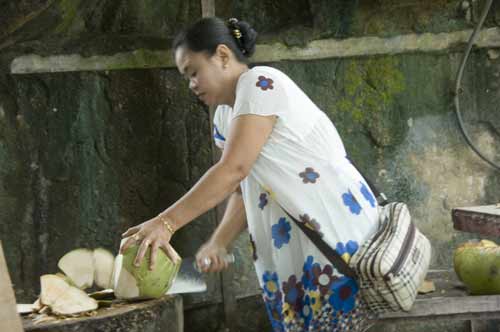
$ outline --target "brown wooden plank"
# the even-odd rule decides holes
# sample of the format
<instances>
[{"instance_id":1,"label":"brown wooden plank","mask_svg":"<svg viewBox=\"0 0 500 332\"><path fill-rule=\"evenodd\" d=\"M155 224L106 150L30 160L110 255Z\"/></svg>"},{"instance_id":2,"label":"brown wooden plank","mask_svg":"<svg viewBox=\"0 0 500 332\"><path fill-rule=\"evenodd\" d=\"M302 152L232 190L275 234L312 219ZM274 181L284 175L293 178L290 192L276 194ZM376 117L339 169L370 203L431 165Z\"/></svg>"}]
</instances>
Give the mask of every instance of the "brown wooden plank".
<instances>
[{"instance_id":1,"label":"brown wooden plank","mask_svg":"<svg viewBox=\"0 0 500 332\"><path fill-rule=\"evenodd\" d=\"M481 206L458 208L452 209L452 219L454 227L457 230L484 235L496 236L500 236L500 207L497 205L489 205L485 206Z\"/></svg>"},{"instance_id":2,"label":"brown wooden plank","mask_svg":"<svg viewBox=\"0 0 500 332\"><path fill-rule=\"evenodd\" d=\"M500 318L500 295L489 295L487 296L474 296L452 297L438 297L422 299L418 298L410 312L400 312L384 314L381 319L388 320L417 319L452 319L465 320L485 318Z\"/></svg>"},{"instance_id":3,"label":"brown wooden plank","mask_svg":"<svg viewBox=\"0 0 500 332\"><path fill-rule=\"evenodd\" d=\"M221 273L221 281L223 302L225 321L225 331L229 332L233 331L237 331L237 326L238 316L236 296L232 282L234 277L234 267L230 265L229 268ZM202 17L210 17L215 16L215 0L201 0L202 12ZM218 162L221 154L219 149L215 145L211 136L212 146L211 144L212 152L212 158L214 163ZM217 224L221 220L225 209L225 203L218 206L215 210ZM211 128L211 134L213 131L213 121L215 109L210 106L209 113Z\"/></svg>"},{"instance_id":4,"label":"brown wooden plank","mask_svg":"<svg viewBox=\"0 0 500 332\"><path fill-rule=\"evenodd\" d=\"M202 17L210 17L215 16L215 0L201 0L202 12Z\"/></svg>"},{"instance_id":5,"label":"brown wooden plank","mask_svg":"<svg viewBox=\"0 0 500 332\"><path fill-rule=\"evenodd\" d=\"M16 301L13 289L2 247L1 240L0 242L0 331L19 332L23 331L21 323L16 307Z\"/></svg>"}]
</instances>

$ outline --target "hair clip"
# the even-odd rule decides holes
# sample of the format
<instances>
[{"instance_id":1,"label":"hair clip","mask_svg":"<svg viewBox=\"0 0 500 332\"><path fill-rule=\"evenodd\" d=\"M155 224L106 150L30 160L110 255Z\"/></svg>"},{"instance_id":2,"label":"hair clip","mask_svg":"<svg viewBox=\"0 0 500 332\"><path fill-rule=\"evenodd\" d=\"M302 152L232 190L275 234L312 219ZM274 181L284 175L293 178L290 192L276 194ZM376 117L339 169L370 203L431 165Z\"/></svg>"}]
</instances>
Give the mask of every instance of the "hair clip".
<instances>
[{"instance_id":1,"label":"hair clip","mask_svg":"<svg viewBox=\"0 0 500 332\"><path fill-rule=\"evenodd\" d=\"M238 19L234 18L230 18L227 20L227 24L232 34L236 40L239 47L239 48L243 54L246 54L246 51L242 44L242 34L238 26Z\"/></svg>"},{"instance_id":2,"label":"hair clip","mask_svg":"<svg viewBox=\"0 0 500 332\"><path fill-rule=\"evenodd\" d=\"M240 39L242 35L240 30L238 27L237 22L238 24L238 19L234 18L229 18L227 22L229 27L232 31L232 33L235 38Z\"/></svg>"}]
</instances>

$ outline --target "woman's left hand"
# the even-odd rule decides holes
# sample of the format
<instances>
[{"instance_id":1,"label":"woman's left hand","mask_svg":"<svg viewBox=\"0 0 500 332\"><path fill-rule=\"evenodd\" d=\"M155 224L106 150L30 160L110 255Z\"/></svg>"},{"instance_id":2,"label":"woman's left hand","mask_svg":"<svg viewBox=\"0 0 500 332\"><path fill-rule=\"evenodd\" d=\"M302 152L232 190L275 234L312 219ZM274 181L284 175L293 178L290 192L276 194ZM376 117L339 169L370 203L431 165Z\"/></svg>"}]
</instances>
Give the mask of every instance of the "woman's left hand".
<instances>
[{"instance_id":1,"label":"woman's left hand","mask_svg":"<svg viewBox=\"0 0 500 332\"><path fill-rule=\"evenodd\" d=\"M179 258L169 243L172 235L163 223L159 216L158 216L136 226L129 228L126 232L122 234L122 238L129 237L122 247L120 249L120 253L122 253L128 248L135 243L140 244L134 263L135 266L139 266L141 263L147 251L149 246L151 246L150 261L150 270L153 270L156 262L158 251L161 248L172 261L172 262L176 262Z\"/></svg>"}]
</instances>

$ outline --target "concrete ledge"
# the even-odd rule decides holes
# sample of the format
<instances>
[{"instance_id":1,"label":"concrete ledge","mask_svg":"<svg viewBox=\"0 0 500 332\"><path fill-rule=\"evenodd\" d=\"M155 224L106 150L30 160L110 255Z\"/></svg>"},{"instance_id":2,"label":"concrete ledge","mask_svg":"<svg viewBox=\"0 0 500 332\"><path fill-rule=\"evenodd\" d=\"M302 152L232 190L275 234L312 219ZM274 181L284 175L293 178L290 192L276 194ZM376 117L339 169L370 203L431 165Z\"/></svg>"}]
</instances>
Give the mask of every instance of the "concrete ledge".
<instances>
[{"instance_id":1,"label":"concrete ledge","mask_svg":"<svg viewBox=\"0 0 500 332\"><path fill-rule=\"evenodd\" d=\"M183 332L184 328L182 298L179 294L174 296L165 296L158 299L132 303L120 303L114 304L109 308L103 308L98 310L96 316L88 317L72 318L61 320L52 321L35 325L30 317L23 317L23 327L26 332L109 332L121 331L134 332L154 331L177 332Z\"/></svg>"},{"instance_id":2,"label":"concrete ledge","mask_svg":"<svg viewBox=\"0 0 500 332\"><path fill-rule=\"evenodd\" d=\"M289 47L280 43L265 45L257 45L256 53L252 59L253 62L262 63L289 60L309 60L377 55L387 55L420 52L441 52L460 47L464 48L473 30L465 30L449 33L430 34L432 33L402 35L390 38L369 37L351 38L342 40L328 39L312 41L305 47ZM99 55L88 57L83 57L79 54L42 57L34 54L17 57L11 63L10 69L12 74L44 73L78 71L98 71L128 69L167 68L176 67L170 50L159 51L140 49L130 52L119 53L107 56ZM476 48L493 48L500 47L500 28L489 28L481 31L476 42Z\"/></svg>"}]
</instances>

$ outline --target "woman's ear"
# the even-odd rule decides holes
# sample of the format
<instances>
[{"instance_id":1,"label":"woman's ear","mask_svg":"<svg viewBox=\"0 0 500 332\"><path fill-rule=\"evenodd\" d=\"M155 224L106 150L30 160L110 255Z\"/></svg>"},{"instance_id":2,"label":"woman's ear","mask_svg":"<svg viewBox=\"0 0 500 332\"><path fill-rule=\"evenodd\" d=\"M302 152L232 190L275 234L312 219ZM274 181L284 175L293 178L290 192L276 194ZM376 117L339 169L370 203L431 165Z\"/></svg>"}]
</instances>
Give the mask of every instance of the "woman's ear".
<instances>
[{"instance_id":1,"label":"woman's ear","mask_svg":"<svg viewBox=\"0 0 500 332\"><path fill-rule=\"evenodd\" d=\"M232 51L225 45L223 44L219 44L216 49L215 55L216 55L221 62L223 67L223 68L227 68L230 59L232 55Z\"/></svg>"}]
</instances>

